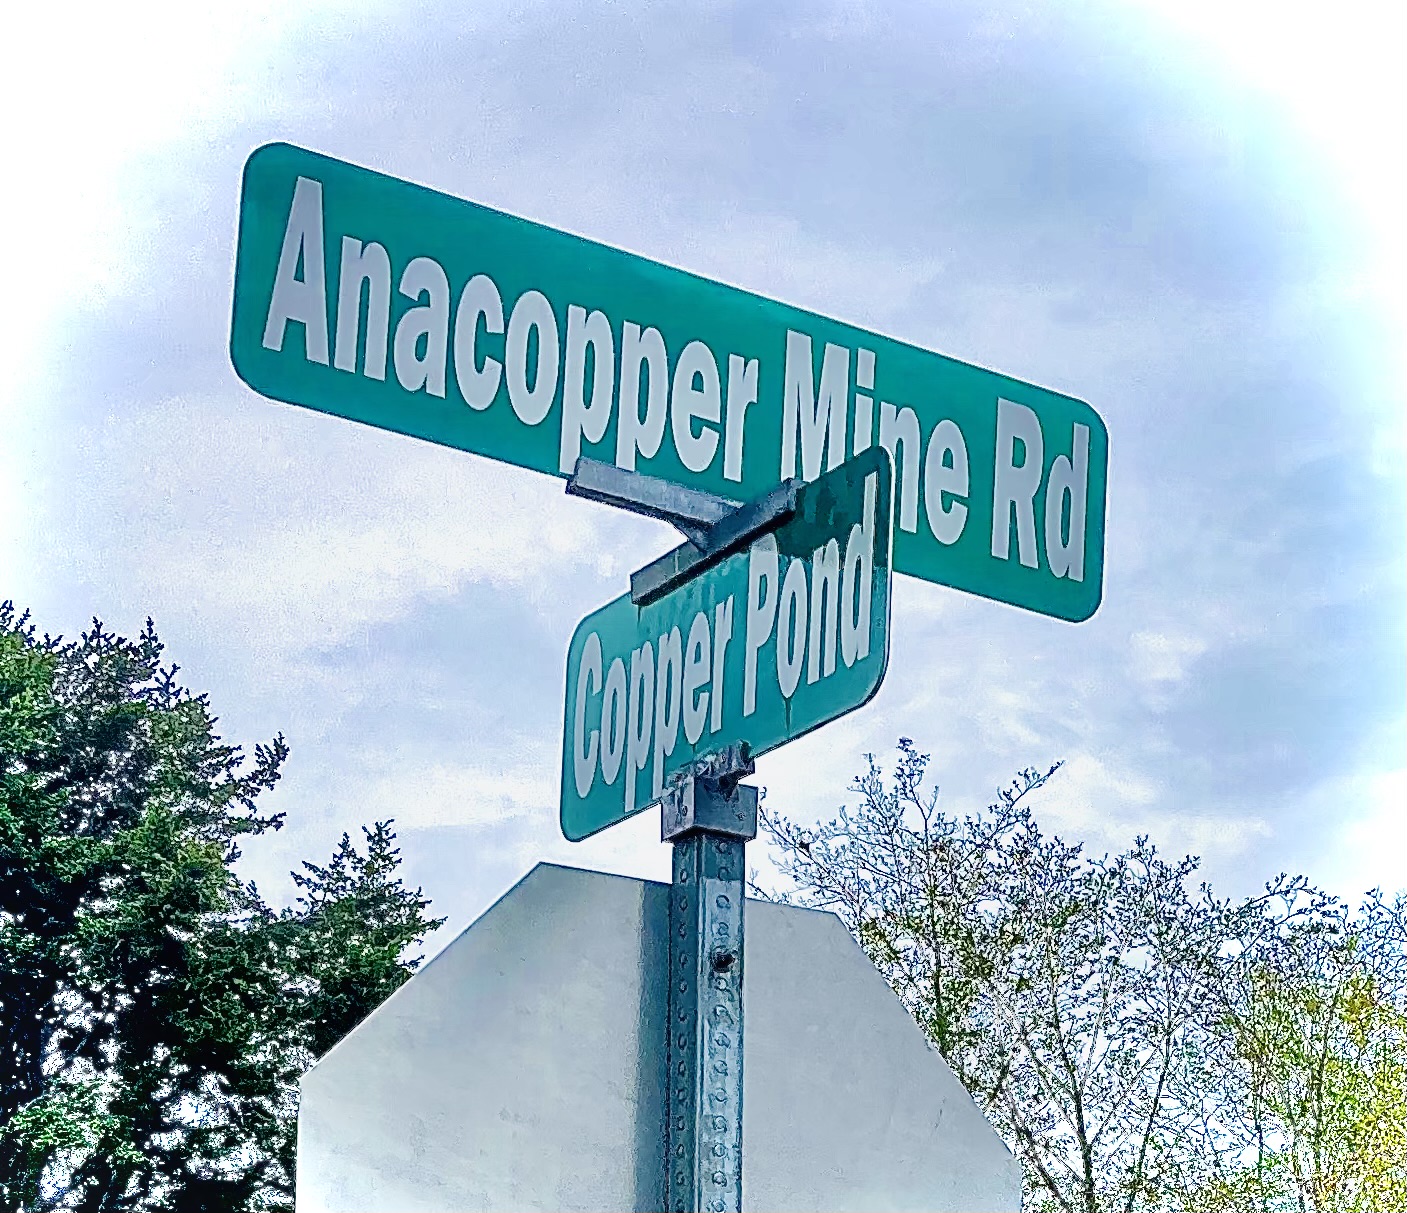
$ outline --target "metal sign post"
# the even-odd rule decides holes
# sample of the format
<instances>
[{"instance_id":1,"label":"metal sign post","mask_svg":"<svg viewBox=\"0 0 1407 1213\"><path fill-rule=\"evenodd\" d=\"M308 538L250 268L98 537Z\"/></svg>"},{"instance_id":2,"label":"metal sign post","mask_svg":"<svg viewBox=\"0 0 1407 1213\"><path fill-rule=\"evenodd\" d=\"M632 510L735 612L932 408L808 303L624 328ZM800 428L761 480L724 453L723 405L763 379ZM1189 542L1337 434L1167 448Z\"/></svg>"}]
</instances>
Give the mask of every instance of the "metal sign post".
<instances>
[{"instance_id":1,"label":"metal sign post","mask_svg":"<svg viewBox=\"0 0 1407 1213\"><path fill-rule=\"evenodd\" d=\"M754 769L743 746L734 746L674 782L662 805L662 839L673 843L673 879L669 900L666 1176L666 1208L673 1213L741 1213L744 1007L742 994L746 864L745 844L757 834L758 789L737 782Z\"/></svg>"},{"instance_id":2,"label":"metal sign post","mask_svg":"<svg viewBox=\"0 0 1407 1213\"><path fill-rule=\"evenodd\" d=\"M745 744L732 744L674 775L661 802L661 838L674 846L668 920L665 1167L666 1206L670 1213L742 1213L743 1002L744 910L746 887L745 846L757 833L758 789L739 783L755 769ZM566 491L673 523L702 558L732 548L790 518L798 485L791 481L749 506L581 459ZM650 566L655 581L640 597L655 597L684 573Z\"/></svg>"}]
</instances>

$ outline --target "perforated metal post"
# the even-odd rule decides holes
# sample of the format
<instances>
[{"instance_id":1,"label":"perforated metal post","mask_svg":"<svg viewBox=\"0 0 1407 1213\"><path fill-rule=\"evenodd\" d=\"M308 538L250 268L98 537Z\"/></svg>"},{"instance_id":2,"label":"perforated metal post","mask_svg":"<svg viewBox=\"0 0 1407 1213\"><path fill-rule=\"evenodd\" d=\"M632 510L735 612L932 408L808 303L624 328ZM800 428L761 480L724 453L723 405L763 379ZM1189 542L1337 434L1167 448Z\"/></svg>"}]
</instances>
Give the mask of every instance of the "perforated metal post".
<instances>
[{"instance_id":1,"label":"perforated metal post","mask_svg":"<svg viewBox=\"0 0 1407 1213\"><path fill-rule=\"evenodd\" d=\"M665 1203L670 1213L740 1213L742 1188L743 976L745 844L756 836L758 791L738 781L755 770L745 744L735 744L676 775L662 801L662 838L673 843L673 882L670 889L668 966L667 1113L665 1140ZM669 522L689 541L631 576L631 598L639 606L653 602L794 516L800 480L790 479L745 505L581 456L567 482L567 493Z\"/></svg>"},{"instance_id":2,"label":"perforated metal post","mask_svg":"<svg viewBox=\"0 0 1407 1213\"><path fill-rule=\"evenodd\" d=\"M737 781L754 769L743 747L733 747L674 783L663 804L662 837L673 843L673 875L669 911L666 1178L667 1208L672 1213L740 1213L742 1188L743 980L745 845L756 834L758 791Z\"/></svg>"}]
</instances>

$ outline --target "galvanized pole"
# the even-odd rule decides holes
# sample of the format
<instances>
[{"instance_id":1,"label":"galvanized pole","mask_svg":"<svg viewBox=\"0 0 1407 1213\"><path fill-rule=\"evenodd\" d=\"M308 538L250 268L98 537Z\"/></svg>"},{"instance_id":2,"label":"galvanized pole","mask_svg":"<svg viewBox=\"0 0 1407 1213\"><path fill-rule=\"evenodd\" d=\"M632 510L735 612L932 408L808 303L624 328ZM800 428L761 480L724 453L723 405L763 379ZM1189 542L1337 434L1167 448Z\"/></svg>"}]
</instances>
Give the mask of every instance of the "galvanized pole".
<instances>
[{"instance_id":1,"label":"galvanized pole","mask_svg":"<svg viewBox=\"0 0 1407 1213\"><path fill-rule=\"evenodd\" d=\"M674 844L669 920L666 1070L665 1194L668 1213L740 1213L742 1196L743 976L745 844L757 834L758 791L738 782L755 768L742 742L697 763L674 777L662 801L662 838ZM745 504L581 456L568 482L566 492L674 524L690 541L631 575L631 599L639 607L654 601L793 517L802 481L792 478Z\"/></svg>"},{"instance_id":2,"label":"galvanized pole","mask_svg":"<svg viewBox=\"0 0 1407 1213\"><path fill-rule=\"evenodd\" d=\"M663 803L662 837L673 844L673 878L669 902L666 1172L666 1198L668 1213L740 1213L742 1194L743 1002L745 844L756 835L758 791L737 781L754 770L743 746L733 746L696 768L673 784Z\"/></svg>"}]
</instances>

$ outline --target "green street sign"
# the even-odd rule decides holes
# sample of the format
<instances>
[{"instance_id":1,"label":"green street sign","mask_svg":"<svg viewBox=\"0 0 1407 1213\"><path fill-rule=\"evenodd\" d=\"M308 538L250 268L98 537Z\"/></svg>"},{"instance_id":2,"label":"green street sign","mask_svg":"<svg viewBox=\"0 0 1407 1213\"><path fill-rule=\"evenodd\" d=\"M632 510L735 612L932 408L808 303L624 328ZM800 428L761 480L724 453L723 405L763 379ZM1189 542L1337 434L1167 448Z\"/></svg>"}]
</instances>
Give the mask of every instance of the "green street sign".
<instances>
[{"instance_id":1,"label":"green street sign","mask_svg":"<svg viewBox=\"0 0 1407 1213\"><path fill-rule=\"evenodd\" d=\"M896 474L894 565L900 572L1073 622L1090 617L1102 595L1107 435L1100 417L1082 401L572 235L288 145L256 149L246 164L242 189L231 337L231 359L241 379L266 396L564 477L581 454L736 500L755 498L791 475L811 480L876 444L889 449Z\"/></svg>"},{"instance_id":2,"label":"green street sign","mask_svg":"<svg viewBox=\"0 0 1407 1213\"><path fill-rule=\"evenodd\" d=\"M638 607L627 593L581 621L568 648L560 818L565 837L578 841L636 813L660 798L671 775L739 741L759 756L866 703L878 691L888 660L892 526L892 462L883 448L872 448L799 489L793 518L654 601Z\"/></svg>"}]
</instances>

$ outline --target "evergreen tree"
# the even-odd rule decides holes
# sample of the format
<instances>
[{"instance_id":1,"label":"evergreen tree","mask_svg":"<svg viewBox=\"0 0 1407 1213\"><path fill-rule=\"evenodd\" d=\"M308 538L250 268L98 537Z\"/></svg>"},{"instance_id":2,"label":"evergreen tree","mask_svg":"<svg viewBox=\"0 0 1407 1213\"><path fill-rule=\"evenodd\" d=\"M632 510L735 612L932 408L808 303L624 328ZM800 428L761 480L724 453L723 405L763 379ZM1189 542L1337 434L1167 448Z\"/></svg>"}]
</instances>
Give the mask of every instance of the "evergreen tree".
<instances>
[{"instance_id":1,"label":"evergreen tree","mask_svg":"<svg viewBox=\"0 0 1407 1213\"><path fill-rule=\"evenodd\" d=\"M96 623L75 642L43 636L8 603L0 607L0 1207L27 1213L52 1210L240 1211L291 1208L297 1077L410 974L418 961L406 955L435 926L421 892L403 887L390 822L366 829L361 850L346 836L327 866L304 863L296 905L277 913L234 870L243 840L282 827L282 815L260 812L257 799L276 783L288 752L281 736L245 755L219 738L207 699L182 688L150 623L135 641L114 635Z\"/></svg>"}]
</instances>

